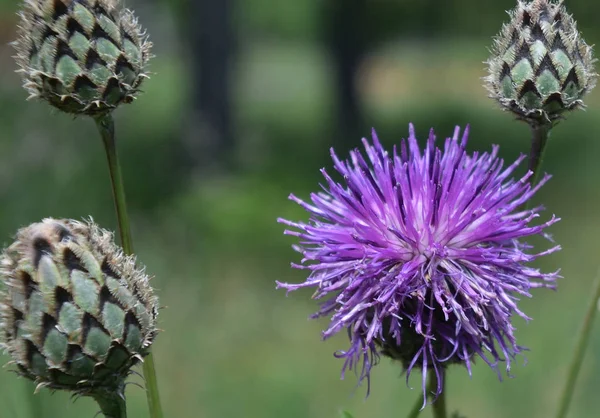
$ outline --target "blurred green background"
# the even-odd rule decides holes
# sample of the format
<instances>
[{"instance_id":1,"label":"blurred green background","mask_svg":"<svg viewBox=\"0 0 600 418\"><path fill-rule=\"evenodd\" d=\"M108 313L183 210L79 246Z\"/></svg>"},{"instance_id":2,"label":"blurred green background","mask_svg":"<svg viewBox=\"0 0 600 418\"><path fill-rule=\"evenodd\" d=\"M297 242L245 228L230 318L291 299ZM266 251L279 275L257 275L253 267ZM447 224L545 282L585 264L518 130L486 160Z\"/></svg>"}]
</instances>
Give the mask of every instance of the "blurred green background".
<instances>
[{"instance_id":1,"label":"blurred green background","mask_svg":"<svg viewBox=\"0 0 600 418\"><path fill-rule=\"evenodd\" d=\"M357 388L353 374L339 381L341 363L331 353L348 345L344 335L322 343L319 336L327 321L307 321L316 306L306 291L289 295L275 289L275 280L299 282L305 273L291 270L288 263L298 260L275 218L305 219L305 214L286 198L291 192L303 197L318 188L320 167L330 167L329 148L334 145L343 155L375 126L383 143L391 145L406 136L408 122L413 121L422 139L433 126L441 138L451 135L454 125L471 124L470 150L488 150L492 143L502 144L501 153L509 161L528 150L528 127L498 109L481 86L490 42L515 2L510 0L308 0L288 1L266 0L128 0L155 43L152 75L137 103L116 111L119 144L139 259L147 265L164 308L159 319L162 331L154 346L165 417L198 417L331 418L348 409L358 418L404 417L420 394L418 375L408 389L398 365L384 359L373 371L371 396L365 400L365 387ZM600 259L599 166L600 96L596 90L587 98L588 110L574 113L554 130L543 168L555 176L535 199L563 220L550 230L564 250L541 261L538 266L546 271L563 269L558 291L540 290L520 305L534 320L529 323L516 319L519 343L532 349L512 371L515 377L500 382L486 364L478 362L471 379L462 367L449 370L448 405L470 418L547 417L552 415ZM104 153L91 120L58 114L42 103L26 101L8 43L14 39L18 0L0 0L0 241L7 244L18 228L48 216L79 218L90 215L105 228L116 229ZM42 392L31 398L32 385L4 370L0 375L0 418L92 418L98 408L88 398L72 403L67 394ZM600 325L598 321L584 364L570 416L582 418L600 415ZM589 44L598 43L600 2L566 0ZM130 417L147 417L144 392L132 384L127 391Z\"/></svg>"}]
</instances>

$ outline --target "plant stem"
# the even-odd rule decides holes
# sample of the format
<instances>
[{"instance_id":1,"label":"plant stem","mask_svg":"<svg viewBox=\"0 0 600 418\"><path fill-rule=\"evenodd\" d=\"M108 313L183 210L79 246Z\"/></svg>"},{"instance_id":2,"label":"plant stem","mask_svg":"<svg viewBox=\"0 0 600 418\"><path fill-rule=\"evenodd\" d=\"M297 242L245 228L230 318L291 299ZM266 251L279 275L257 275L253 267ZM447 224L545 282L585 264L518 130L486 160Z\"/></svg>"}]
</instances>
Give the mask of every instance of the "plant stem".
<instances>
[{"instance_id":1,"label":"plant stem","mask_svg":"<svg viewBox=\"0 0 600 418\"><path fill-rule=\"evenodd\" d=\"M432 404L433 413L434 418L446 418L447 414L446 409L445 394L444 387L442 387L442 391L436 400ZM436 373L430 373L429 376L426 393L427 398L431 398L433 393L437 393L437 386L438 382ZM424 406L421 398L418 398L410 412L407 418L415 418L419 416ZM442 369L441 373L442 379L442 386L445 386L445 369Z\"/></svg>"},{"instance_id":2,"label":"plant stem","mask_svg":"<svg viewBox=\"0 0 600 418\"><path fill-rule=\"evenodd\" d=\"M128 214L127 213L125 193L121 169L117 153L115 137L114 121L110 113L95 119L103 141L107 158L113 194L120 234L122 248L126 254L133 254L133 248Z\"/></svg>"},{"instance_id":3,"label":"plant stem","mask_svg":"<svg viewBox=\"0 0 600 418\"><path fill-rule=\"evenodd\" d=\"M45 414L44 409L42 393L35 393L36 385L32 382L26 381L25 388L27 392L28 401L29 401L31 417L34 418L44 418Z\"/></svg>"},{"instance_id":4,"label":"plant stem","mask_svg":"<svg viewBox=\"0 0 600 418\"><path fill-rule=\"evenodd\" d=\"M122 389L114 393L104 393L100 394L92 395L100 407L102 412L106 418L127 418L126 403L123 393Z\"/></svg>"},{"instance_id":5,"label":"plant stem","mask_svg":"<svg viewBox=\"0 0 600 418\"><path fill-rule=\"evenodd\" d=\"M446 400L445 393L445 377L446 373L444 368L442 368L440 374L442 388L441 392L435 401L432 402L433 416L435 418L446 418L447 416ZM437 374L434 372L430 374L428 385L428 392L430 395L437 392L438 383Z\"/></svg>"},{"instance_id":6,"label":"plant stem","mask_svg":"<svg viewBox=\"0 0 600 418\"><path fill-rule=\"evenodd\" d=\"M95 120L103 141L107 157L118 223L123 251L128 255L133 254L133 249L129 218L127 212L124 186L117 151L115 137L114 121L111 114L107 113L94 119ZM151 352L144 358L143 367L143 371L146 387L148 405L151 418L163 418L162 410L153 357Z\"/></svg>"},{"instance_id":7,"label":"plant stem","mask_svg":"<svg viewBox=\"0 0 600 418\"><path fill-rule=\"evenodd\" d=\"M153 353L151 352L144 358L143 367L143 371L147 393L147 397L149 408L151 412L151 418L163 418L162 406L161 406L157 380L154 360L153 359Z\"/></svg>"},{"instance_id":8,"label":"plant stem","mask_svg":"<svg viewBox=\"0 0 600 418\"><path fill-rule=\"evenodd\" d=\"M593 285L592 294L583 323L582 327L577 338L575 349L568 371L567 379L561 396L557 416L557 418L565 418L572 399L577 378L580 371L584 356L590 338L593 323L598 310L598 302L600 299L600 268Z\"/></svg>"},{"instance_id":9,"label":"plant stem","mask_svg":"<svg viewBox=\"0 0 600 418\"><path fill-rule=\"evenodd\" d=\"M552 124L548 123L537 125L531 125L532 136L531 147L529 157L529 164L528 168L534 173L531 179L531 185L534 186L538 181L540 174L540 169L551 129L552 129Z\"/></svg>"},{"instance_id":10,"label":"plant stem","mask_svg":"<svg viewBox=\"0 0 600 418\"><path fill-rule=\"evenodd\" d=\"M420 396L416 401L407 418L417 418L420 414L422 410L423 406L422 398Z\"/></svg>"}]
</instances>

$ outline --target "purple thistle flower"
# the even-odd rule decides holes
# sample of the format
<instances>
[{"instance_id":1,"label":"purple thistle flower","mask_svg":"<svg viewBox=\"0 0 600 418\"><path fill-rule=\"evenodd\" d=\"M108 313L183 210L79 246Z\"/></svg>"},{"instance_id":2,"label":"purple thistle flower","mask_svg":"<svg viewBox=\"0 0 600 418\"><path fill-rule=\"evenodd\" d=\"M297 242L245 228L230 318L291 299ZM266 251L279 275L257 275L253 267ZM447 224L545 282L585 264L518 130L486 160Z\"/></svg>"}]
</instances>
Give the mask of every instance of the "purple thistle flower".
<instances>
[{"instance_id":1,"label":"purple thistle flower","mask_svg":"<svg viewBox=\"0 0 600 418\"><path fill-rule=\"evenodd\" d=\"M509 178L525 156L506 168L498 157L499 146L493 146L491 153L466 153L468 127L459 139L460 128L456 127L453 137L446 139L443 150L436 148L432 129L424 152L419 147L411 124L408 137L390 154L384 150L373 130L373 145L363 138L367 159L357 150L350 152L350 161L342 161L331 151L335 168L343 178L343 184L337 182L323 169L326 184L323 192L311 194L312 205L291 194L290 198L312 214L308 223L277 220L291 228L284 233L299 237L301 244L293 248L303 255L302 263L291 266L311 271L306 281L299 284L277 283L278 287L291 291L306 287L317 287L313 299L326 299L312 318L331 316L329 326L323 333L324 340L346 328L351 347L334 355L345 360L342 371L353 370L369 383L370 370L378 361L381 354L402 362L408 378L415 367L421 370L424 395L427 373L434 372L438 380L437 397L442 391L443 368L452 363L464 363L470 375L474 355L478 355L501 376L497 365L504 360L509 373L511 362L524 348L517 345L511 320L513 314L529 319L517 306L520 295L529 297L531 288L554 287L559 272L547 274L526 265L538 257L560 250L559 245L540 253L532 253L522 238L543 233L544 229L560 219L554 217L541 225L530 225L543 207L526 210L522 207L551 176L546 175L535 188L530 185L531 171L518 181Z\"/></svg>"}]
</instances>

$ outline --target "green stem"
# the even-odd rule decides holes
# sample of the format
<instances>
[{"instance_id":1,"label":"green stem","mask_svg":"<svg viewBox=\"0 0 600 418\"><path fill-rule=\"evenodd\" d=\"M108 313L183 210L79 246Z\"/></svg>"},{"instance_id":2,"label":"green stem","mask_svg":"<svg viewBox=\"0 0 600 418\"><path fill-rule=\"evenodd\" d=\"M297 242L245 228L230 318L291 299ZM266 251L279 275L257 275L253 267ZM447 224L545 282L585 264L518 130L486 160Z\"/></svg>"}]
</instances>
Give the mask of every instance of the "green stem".
<instances>
[{"instance_id":1,"label":"green stem","mask_svg":"<svg viewBox=\"0 0 600 418\"><path fill-rule=\"evenodd\" d=\"M416 401L407 418L417 418L420 414L422 410L423 406L423 401L422 397L419 397Z\"/></svg>"},{"instance_id":2,"label":"green stem","mask_svg":"<svg viewBox=\"0 0 600 418\"><path fill-rule=\"evenodd\" d=\"M151 412L151 418L163 418L162 406L161 406L154 360L152 351L144 359L143 368L143 372L145 380L145 384L147 389L147 397L149 408Z\"/></svg>"},{"instance_id":3,"label":"green stem","mask_svg":"<svg viewBox=\"0 0 600 418\"><path fill-rule=\"evenodd\" d=\"M447 414L446 410L445 389L444 391L445 381L445 369L441 369L442 383L442 391L436 400L432 404L433 413L434 418L446 418ZM432 394L437 392L437 385L438 383L436 373L429 373L429 377L426 392L427 398L432 398ZM410 412L407 418L417 418L420 414L423 408L423 401L421 397L419 397Z\"/></svg>"},{"instance_id":4,"label":"green stem","mask_svg":"<svg viewBox=\"0 0 600 418\"><path fill-rule=\"evenodd\" d=\"M32 382L26 381L25 388L27 392L27 396L30 407L31 417L34 418L44 418L45 415L44 410L43 394L39 392L35 393L36 384Z\"/></svg>"},{"instance_id":5,"label":"green stem","mask_svg":"<svg viewBox=\"0 0 600 418\"><path fill-rule=\"evenodd\" d=\"M110 113L95 119L103 141L107 158L113 194L120 234L122 248L126 254L133 254L133 248L128 214L127 213L125 193L121 169L117 153L115 137L114 121Z\"/></svg>"},{"instance_id":6,"label":"green stem","mask_svg":"<svg viewBox=\"0 0 600 418\"><path fill-rule=\"evenodd\" d=\"M92 395L100 407L101 411L106 418L127 418L126 403L122 390L120 390L116 393L104 393L101 395Z\"/></svg>"},{"instance_id":7,"label":"green stem","mask_svg":"<svg viewBox=\"0 0 600 418\"><path fill-rule=\"evenodd\" d=\"M531 125L532 135L531 148L529 156L529 168L533 173L531 180L532 187L538 182L540 175L540 169L543 159L544 154L549 137L550 131L552 128L552 124L548 123L537 125Z\"/></svg>"},{"instance_id":8,"label":"green stem","mask_svg":"<svg viewBox=\"0 0 600 418\"><path fill-rule=\"evenodd\" d=\"M106 114L95 118L96 123L104 144L107 157L116 211L120 234L121 242L123 249L126 254L133 254L133 249L129 218L127 212L124 185L116 147L114 123L111 113ZM163 418L163 414L161 405L153 356L150 352L144 359L143 366L143 370L146 387L148 405L151 418Z\"/></svg>"},{"instance_id":9,"label":"green stem","mask_svg":"<svg viewBox=\"0 0 600 418\"><path fill-rule=\"evenodd\" d=\"M568 371L567 379L561 396L557 415L556 418L565 418L572 399L578 375L580 371L584 356L590 338L593 323L598 310L598 302L600 299L600 269L594 283L592 293L582 327L577 338L575 349Z\"/></svg>"},{"instance_id":10,"label":"green stem","mask_svg":"<svg viewBox=\"0 0 600 418\"><path fill-rule=\"evenodd\" d=\"M435 401L432 403L433 415L434 418L446 418L447 416L446 400L445 393L445 369L442 368L440 373L441 379L442 388L441 392ZM437 376L435 372L430 372L428 387L428 391L430 395L437 392L438 382Z\"/></svg>"}]
</instances>

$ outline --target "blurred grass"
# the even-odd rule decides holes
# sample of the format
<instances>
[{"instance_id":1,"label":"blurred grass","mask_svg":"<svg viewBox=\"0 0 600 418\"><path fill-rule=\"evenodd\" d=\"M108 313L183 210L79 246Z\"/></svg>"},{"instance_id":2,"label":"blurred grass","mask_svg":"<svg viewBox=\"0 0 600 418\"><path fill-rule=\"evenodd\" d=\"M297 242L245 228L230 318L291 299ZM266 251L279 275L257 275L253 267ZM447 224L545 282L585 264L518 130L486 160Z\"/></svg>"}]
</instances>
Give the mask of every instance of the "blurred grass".
<instances>
[{"instance_id":1,"label":"blurred grass","mask_svg":"<svg viewBox=\"0 0 600 418\"><path fill-rule=\"evenodd\" d=\"M166 417L245 417L330 418L347 408L356 417L402 417L421 394L415 378L408 390L397 365L384 359L373 373L371 396L365 400L365 388L356 389L353 375L339 381L340 362L331 353L348 345L344 335L323 343L318 336L327 322L306 320L316 308L306 291L288 296L274 288L274 280L298 282L304 275L289 268L290 261L298 261L275 218L303 219L305 214L285 198L291 192L303 197L318 187L320 167L329 167L333 106L327 56L323 51L289 42L251 44L242 55L236 85L240 173L186 180L173 162L188 74L167 53L154 61L153 69L156 73L137 104L118 111L118 125L126 181L134 214L134 239L140 260L146 262L165 308L161 313L162 332L154 346ZM551 229L563 250L538 264L545 270L563 269L558 293L541 289L521 305L534 320L529 324L516 320L519 342L531 348L526 368L519 363L512 372L516 377L500 383L486 365L479 361L470 379L460 367L449 371L448 401L450 410L458 409L469 418L550 417L569 361L574 336L584 312L590 284L598 264L598 175L600 117L597 94L591 95L589 111L574 113L554 131L544 168L556 176L535 199L564 219ZM485 54L485 42L386 45L365 63L361 87L370 124L376 127L383 142L390 145L406 135L408 122L413 120L422 139L433 125L441 138L451 134L454 125L472 123L470 149L488 150L491 143L502 143L502 154L509 160L528 149L528 129L497 109L480 86ZM79 218L91 214L105 227L116 228L103 154L90 121L51 114L43 104L25 103L15 75L6 75L0 114L0 234L6 242L18 227L47 216ZM597 355L600 349L600 323L596 329L584 366L571 417L597 417L600 376ZM32 387L8 373L0 373L0 418L31 418L27 394ZM71 403L65 393L39 393L45 417L92 417L97 409L88 398ZM127 392L131 417L147 416L143 391L131 385Z\"/></svg>"}]
</instances>

